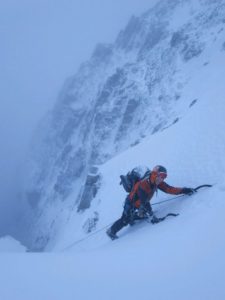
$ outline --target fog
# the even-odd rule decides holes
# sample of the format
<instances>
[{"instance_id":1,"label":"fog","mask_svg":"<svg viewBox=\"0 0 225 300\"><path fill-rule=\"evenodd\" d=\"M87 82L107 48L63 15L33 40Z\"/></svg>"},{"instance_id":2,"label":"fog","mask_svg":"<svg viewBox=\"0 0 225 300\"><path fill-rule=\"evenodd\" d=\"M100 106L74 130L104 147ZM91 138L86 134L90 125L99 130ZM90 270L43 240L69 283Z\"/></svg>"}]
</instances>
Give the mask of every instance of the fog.
<instances>
[{"instance_id":1,"label":"fog","mask_svg":"<svg viewBox=\"0 0 225 300\"><path fill-rule=\"evenodd\" d=\"M97 42L113 42L119 32L127 23L131 15L139 15L157 1L145 0L21 0L6 0L0 2L0 39L1 43L0 52L0 136L1 140L0 155L0 236L10 232L14 225L13 221L15 217L23 208L17 197L15 196L18 172L18 166L23 163L32 133L38 122L45 112L52 107L63 83L66 78L75 73L81 62L88 60Z\"/></svg>"}]
</instances>

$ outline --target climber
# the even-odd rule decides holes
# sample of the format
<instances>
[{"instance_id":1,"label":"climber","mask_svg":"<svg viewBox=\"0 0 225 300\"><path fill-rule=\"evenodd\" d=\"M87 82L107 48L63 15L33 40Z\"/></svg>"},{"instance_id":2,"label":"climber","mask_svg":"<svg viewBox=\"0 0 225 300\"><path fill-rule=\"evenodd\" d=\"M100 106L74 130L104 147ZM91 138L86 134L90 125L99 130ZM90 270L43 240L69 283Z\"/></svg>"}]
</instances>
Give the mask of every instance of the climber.
<instances>
[{"instance_id":1,"label":"climber","mask_svg":"<svg viewBox=\"0 0 225 300\"><path fill-rule=\"evenodd\" d=\"M134 222L134 212L137 211L137 217L140 219L145 218L146 214L152 218L151 221L153 223L157 223L158 218L154 215L151 207L150 202L154 194L158 189L166 193L176 195L182 194L191 195L196 191L192 188L183 187L183 188L173 187L169 185L164 181L167 176L167 172L166 168L160 165L156 165L150 173L148 177L135 183L135 184L131 191L126 198L124 208L122 215L106 232L109 237L113 240L119 237L115 234L121 229L129 224L132 225Z\"/></svg>"}]
</instances>

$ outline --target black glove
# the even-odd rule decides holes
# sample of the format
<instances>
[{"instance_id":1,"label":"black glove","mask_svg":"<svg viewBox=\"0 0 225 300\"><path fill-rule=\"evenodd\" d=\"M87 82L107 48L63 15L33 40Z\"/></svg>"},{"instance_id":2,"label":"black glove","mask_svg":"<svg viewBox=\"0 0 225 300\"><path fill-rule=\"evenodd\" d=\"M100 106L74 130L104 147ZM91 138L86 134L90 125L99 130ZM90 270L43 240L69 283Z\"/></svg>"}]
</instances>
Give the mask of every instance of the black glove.
<instances>
[{"instance_id":1,"label":"black glove","mask_svg":"<svg viewBox=\"0 0 225 300\"><path fill-rule=\"evenodd\" d=\"M182 190L182 193L187 195L191 195L196 192L195 189L191 188L187 188L185 186Z\"/></svg>"},{"instance_id":2,"label":"black glove","mask_svg":"<svg viewBox=\"0 0 225 300\"><path fill-rule=\"evenodd\" d=\"M154 214L151 220L151 223L154 224L156 224L160 222L160 220L161 219L157 218Z\"/></svg>"}]
</instances>

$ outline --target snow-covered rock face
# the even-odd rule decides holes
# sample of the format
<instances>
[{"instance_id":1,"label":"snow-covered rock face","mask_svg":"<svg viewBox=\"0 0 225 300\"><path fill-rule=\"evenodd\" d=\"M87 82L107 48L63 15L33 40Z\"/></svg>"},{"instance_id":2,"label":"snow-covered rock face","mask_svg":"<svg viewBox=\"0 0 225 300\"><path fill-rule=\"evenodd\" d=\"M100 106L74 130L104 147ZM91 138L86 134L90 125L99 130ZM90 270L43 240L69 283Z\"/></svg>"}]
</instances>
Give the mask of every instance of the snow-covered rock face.
<instances>
[{"instance_id":1,"label":"snow-covered rock face","mask_svg":"<svg viewBox=\"0 0 225 300\"><path fill-rule=\"evenodd\" d=\"M114 44L97 46L90 60L83 64L75 75L67 80L61 92L54 108L44 119L37 130L30 160L30 171L27 181L25 195L33 211L31 232L27 234L30 247L43 249L69 217L71 213L87 208L98 190L100 177L94 167L105 162L120 152L139 143L145 137L165 129L179 120L189 108L198 101L183 91L191 78L189 68L195 60L200 60L206 66L208 62L203 59L204 52L209 51L219 35L225 30L225 0L209 1L168 0L159 2L155 7L139 17L132 17L126 28L120 32ZM224 42L219 50L224 51Z\"/></svg>"}]
</instances>

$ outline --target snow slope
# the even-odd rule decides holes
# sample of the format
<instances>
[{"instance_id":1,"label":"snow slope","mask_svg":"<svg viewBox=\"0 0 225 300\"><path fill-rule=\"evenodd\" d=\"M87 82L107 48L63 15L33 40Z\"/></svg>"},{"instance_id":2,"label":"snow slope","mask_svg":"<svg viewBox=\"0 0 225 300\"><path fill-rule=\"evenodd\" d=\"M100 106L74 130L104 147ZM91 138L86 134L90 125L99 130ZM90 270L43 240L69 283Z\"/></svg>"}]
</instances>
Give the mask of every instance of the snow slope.
<instances>
[{"instance_id":1,"label":"snow slope","mask_svg":"<svg viewBox=\"0 0 225 300\"><path fill-rule=\"evenodd\" d=\"M225 73L225 53L216 44L213 52L206 53L202 61L196 60L187 66L191 79L186 87L185 94L188 99L198 99L181 121L159 133L147 138L140 144L122 153L101 167L102 186L90 209L74 217L72 212L70 219L54 244L49 244L49 249L52 247L56 253L32 254L1 254L0 259L2 273L1 277L0 298L6 300L32 300L113 299L138 299L209 300L214 299L221 300L225 298L224 280L225 276L225 237L224 233L225 223L225 160L224 156L225 140L225 87L224 83ZM162 216L168 212L175 212L181 214L176 218L171 218L157 225L151 225L144 222L121 230L119 239L112 242L101 229L115 220L120 216L125 193L119 185L119 175L126 172L135 165L146 165L151 167L156 164L164 164L168 169L169 174L167 182L176 186L189 186L194 187L204 183L214 184L213 188L201 190L192 197L185 196L154 207L158 216ZM100 216L96 226L97 234L88 236L81 230L84 223L96 210ZM160 192L154 199L152 203L172 197ZM84 237L88 237L79 243L75 242ZM206 66L203 61L209 61ZM222 44L220 40L215 43Z\"/></svg>"},{"instance_id":2,"label":"snow slope","mask_svg":"<svg viewBox=\"0 0 225 300\"><path fill-rule=\"evenodd\" d=\"M0 257L0 299L9 300L52 300L127 299L132 300L141 299L146 300L153 299L162 300L166 299L181 300L223 300L225 296L224 280L225 276L225 220L224 216L225 208L225 93L225 53L223 46L225 38L223 29L215 38L213 45L199 57L186 64L184 72L189 75L189 80L182 93L187 103L196 99L180 121L160 132L142 140L140 144L124 152L101 166L101 187L89 210L78 214L71 210L70 218L65 221L59 234L48 245L48 250L55 253L30 253L14 254L2 253ZM104 227L110 224L120 216L124 199L126 195L119 184L119 175L138 165L154 166L156 164L166 165L168 172L168 183L172 185L194 187L205 183L214 184L212 188L202 190L190 197L186 196L153 207L159 217L169 212L179 213L178 218L170 218L159 224L155 225L140 223L131 228L127 227L119 232L120 239L112 242L106 235ZM96 211L99 214L95 230L88 235L84 231L87 220L93 220ZM152 203L172 197L159 192ZM208 36L210 40L213 33L209 31ZM182 101L180 110L184 111ZM216 33L222 28L216 28Z\"/></svg>"}]
</instances>

